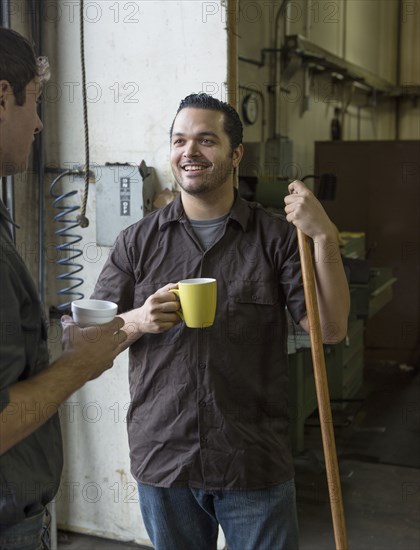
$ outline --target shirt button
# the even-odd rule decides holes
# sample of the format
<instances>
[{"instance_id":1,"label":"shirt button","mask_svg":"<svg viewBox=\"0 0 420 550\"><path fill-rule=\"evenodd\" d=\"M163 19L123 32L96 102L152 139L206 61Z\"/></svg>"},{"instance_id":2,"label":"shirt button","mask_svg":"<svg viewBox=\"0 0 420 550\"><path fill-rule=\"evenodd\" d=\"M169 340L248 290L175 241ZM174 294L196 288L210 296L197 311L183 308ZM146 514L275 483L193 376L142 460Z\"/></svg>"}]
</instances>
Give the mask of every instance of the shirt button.
<instances>
[{"instance_id":1,"label":"shirt button","mask_svg":"<svg viewBox=\"0 0 420 550\"><path fill-rule=\"evenodd\" d=\"M204 408L206 407L206 403L205 401L201 401L199 404L200 407Z\"/></svg>"},{"instance_id":2,"label":"shirt button","mask_svg":"<svg viewBox=\"0 0 420 550\"><path fill-rule=\"evenodd\" d=\"M206 437L202 437L200 438L201 444L205 445L207 443L207 439Z\"/></svg>"},{"instance_id":3,"label":"shirt button","mask_svg":"<svg viewBox=\"0 0 420 550\"><path fill-rule=\"evenodd\" d=\"M251 297L252 301L256 301L257 299L257 295L252 295Z\"/></svg>"},{"instance_id":4,"label":"shirt button","mask_svg":"<svg viewBox=\"0 0 420 550\"><path fill-rule=\"evenodd\" d=\"M206 364L204 361L203 363L199 363L198 367L201 369L205 369L207 365Z\"/></svg>"}]
</instances>

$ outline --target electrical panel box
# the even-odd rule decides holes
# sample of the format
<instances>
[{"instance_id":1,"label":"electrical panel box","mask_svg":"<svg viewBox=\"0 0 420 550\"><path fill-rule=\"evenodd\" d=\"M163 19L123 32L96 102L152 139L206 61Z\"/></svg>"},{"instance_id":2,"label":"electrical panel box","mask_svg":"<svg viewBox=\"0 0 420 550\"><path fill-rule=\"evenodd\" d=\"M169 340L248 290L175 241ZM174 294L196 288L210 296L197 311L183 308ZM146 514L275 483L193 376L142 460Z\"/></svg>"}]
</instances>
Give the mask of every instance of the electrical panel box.
<instances>
[{"instance_id":1,"label":"electrical panel box","mask_svg":"<svg viewBox=\"0 0 420 550\"><path fill-rule=\"evenodd\" d=\"M151 210L155 186L155 177L154 168L149 168L143 160L139 166L130 164L108 164L91 168L95 174L96 188L96 241L99 246L112 246L120 231L141 219Z\"/></svg>"}]
</instances>

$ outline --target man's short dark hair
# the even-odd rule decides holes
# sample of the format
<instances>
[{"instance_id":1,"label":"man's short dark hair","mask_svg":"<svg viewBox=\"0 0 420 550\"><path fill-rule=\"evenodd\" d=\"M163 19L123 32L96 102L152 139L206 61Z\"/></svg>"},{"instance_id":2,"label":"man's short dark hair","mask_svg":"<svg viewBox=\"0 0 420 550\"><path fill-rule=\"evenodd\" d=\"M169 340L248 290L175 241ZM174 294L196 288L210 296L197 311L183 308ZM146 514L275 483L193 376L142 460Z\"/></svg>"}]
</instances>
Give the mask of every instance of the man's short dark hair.
<instances>
[{"instance_id":1,"label":"man's short dark hair","mask_svg":"<svg viewBox=\"0 0 420 550\"><path fill-rule=\"evenodd\" d=\"M237 111L230 105L204 93L200 93L196 94L190 94L181 101L170 129L170 136L172 139L173 128L176 117L180 111L186 108L193 108L213 110L224 114L224 130L229 138L232 151L242 143L243 137L243 127Z\"/></svg>"},{"instance_id":2,"label":"man's short dark hair","mask_svg":"<svg viewBox=\"0 0 420 550\"><path fill-rule=\"evenodd\" d=\"M10 29L0 28L0 80L8 81L14 93L16 104L20 106L24 104L26 99L25 88L35 77L48 78L47 74L49 69L47 58L36 58L34 50L29 41L18 33Z\"/></svg>"}]
</instances>

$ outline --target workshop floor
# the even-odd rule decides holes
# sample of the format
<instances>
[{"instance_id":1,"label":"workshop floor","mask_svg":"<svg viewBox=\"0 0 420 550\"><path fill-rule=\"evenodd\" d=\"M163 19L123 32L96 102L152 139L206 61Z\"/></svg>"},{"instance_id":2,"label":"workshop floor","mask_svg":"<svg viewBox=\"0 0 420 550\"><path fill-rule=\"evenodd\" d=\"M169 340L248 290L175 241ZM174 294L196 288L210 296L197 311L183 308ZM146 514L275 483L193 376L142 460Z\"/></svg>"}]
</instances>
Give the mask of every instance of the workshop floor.
<instances>
[{"instance_id":1,"label":"workshop floor","mask_svg":"<svg viewBox=\"0 0 420 550\"><path fill-rule=\"evenodd\" d=\"M365 382L360 401L351 402L344 410L334 410L336 443L339 460L343 498L350 550L419 550L420 543L420 370L401 368L396 364L376 363L365 367ZM335 546L333 538L330 512L322 453L320 432L316 416L308 420L305 435L306 451L297 457L295 462L300 530L300 550L333 550ZM76 534L59 532L59 550L119 550L145 547L83 536Z\"/></svg>"}]
</instances>

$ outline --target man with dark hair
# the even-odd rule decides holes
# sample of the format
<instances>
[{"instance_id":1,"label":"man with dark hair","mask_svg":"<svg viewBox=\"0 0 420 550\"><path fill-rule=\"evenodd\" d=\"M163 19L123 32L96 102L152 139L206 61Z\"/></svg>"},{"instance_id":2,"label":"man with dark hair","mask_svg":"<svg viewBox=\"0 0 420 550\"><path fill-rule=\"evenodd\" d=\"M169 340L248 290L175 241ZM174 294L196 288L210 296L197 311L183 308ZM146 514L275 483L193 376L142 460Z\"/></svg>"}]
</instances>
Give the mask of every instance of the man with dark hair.
<instances>
[{"instance_id":1,"label":"man with dark hair","mask_svg":"<svg viewBox=\"0 0 420 550\"><path fill-rule=\"evenodd\" d=\"M121 232L97 283L93 296L118 302L130 346L130 381L131 403L127 418L132 472L138 482L141 508L146 528L156 550L215 550L219 524L223 529L230 550L296 550L298 543L293 466L288 434L287 397L288 393L286 305L294 320L308 330L294 223L314 240L317 254L315 267L323 340L336 343L345 337L350 298L338 246L336 229L313 194L299 180L290 184L285 209L287 219L270 214L257 204L244 201L234 187L233 174L243 156L242 127L238 114L230 106L204 94L192 94L182 101L171 128L171 167L181 192L174 202ZM217 278L217 312L212 328L188 329L178 315L179 303L171 291L179 280L200 277Z\"/></svg>"},{"instance_id":2,"label":"man with dark hair","mask_svg":"<svg viewBox=\"0 0 420 550\"><path fill-rule=\"evenodd\" d=\"M198 94L191 94L183 99L180 103L176 115L183 109L187 108L206 109L220 112L224 114L223 124L223 128L229 139L232 152L242 143L243 135L243 127L238 114L236 110L230 105L204 93ZM176 117L175 118L170 129L170 137L172 140L173 128Z\"/></svg>"},{"instance_id":3,"label":"man with dark hair","mask_svg":"<svg viewBox=\"0 0 420 550\"><path fill-rule=\"evenodd\" d=\"M15 97L16 104L21 107L25 102L25 88L29 82L38 77L40 82L49 78L49 68L47 59L43 56L36 59L32 48L28 41L16 32L9 29L2 29L0 37L0 73L3 79L10 83Z\"/></svg>"},{"instance_id":4,"label":"man with dark hair","mask_svg":"<svg viewBox=\"0 0 420 550\"><path fill-rule=\"evenodd\" d=\"M100 333L93 327L82 329L73 324L70 317L63 316L63 355L50 365L47 343L47 329L37 291L28 271L16 249L10 235L9 224L14 223L2 201L0 202L0 456L0 549L39 550L47 547L43 524L46 505L54 498L59 485L62 468L62 441L57 411L61 403L86 382L98 376L111 366L126 336L120 329L124 322L120 318L101 327ZM46 58L36 58L30 44L20 34L0 27L0 177L18 173L26 169L34 134L42 130L42 124L37 113L37 100L41 91L42 80L47 77L48 63Z\"/></svg>"}]
</instances>

